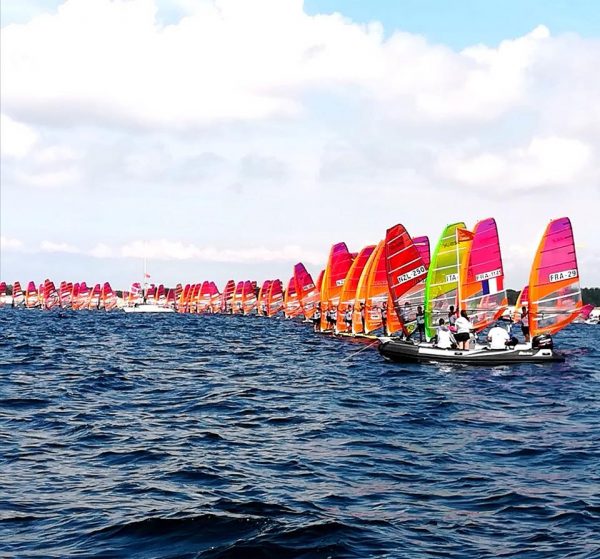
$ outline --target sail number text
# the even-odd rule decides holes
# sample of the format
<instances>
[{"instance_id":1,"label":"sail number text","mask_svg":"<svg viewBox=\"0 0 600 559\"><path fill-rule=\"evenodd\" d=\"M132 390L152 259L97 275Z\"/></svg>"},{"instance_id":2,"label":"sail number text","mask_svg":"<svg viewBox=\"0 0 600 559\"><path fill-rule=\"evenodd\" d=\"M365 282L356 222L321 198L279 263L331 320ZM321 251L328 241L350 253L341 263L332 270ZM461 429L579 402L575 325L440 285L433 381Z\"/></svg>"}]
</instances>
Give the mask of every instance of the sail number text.
<instances>
[{"instance_id":1,"label":"sail number text","mask_svg":"<svg viewBox=\"0 0 600 559\"><path fill-rule=\"evenodd\" d=\"M427 273L427 271L424 265L414 269L410 271L400 275L397 278L399 284L404 283L421 276Z\"/></svg>"},{"instance_id":2,"label":"sail number text","mask_svg":"<svg viewBox=\"0 0 600 559\"><path fill-rule=\"evenodd\" d=\"M549 274L549 282L556 282L561 281L567 279L575 278L578 276L578 272L575 268L570 270L567 270Z\"/></svg>"}]
</instances>

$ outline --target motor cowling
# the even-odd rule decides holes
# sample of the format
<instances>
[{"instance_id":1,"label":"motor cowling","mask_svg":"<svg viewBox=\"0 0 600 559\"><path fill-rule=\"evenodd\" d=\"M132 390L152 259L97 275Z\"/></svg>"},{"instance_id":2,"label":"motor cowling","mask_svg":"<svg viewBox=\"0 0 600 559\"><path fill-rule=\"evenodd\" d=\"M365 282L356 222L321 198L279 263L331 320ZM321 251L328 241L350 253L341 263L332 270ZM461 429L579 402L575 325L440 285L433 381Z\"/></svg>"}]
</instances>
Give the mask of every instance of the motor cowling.
<instances>
[{"instance_id":1,"label":"motor cowling","mask_svg":"<svg viewBox=\"0 0 600 559\"><path fill-rule=\"evenodd\" d=\"M536 335L532 340L532 349L553 349L553 341L551 336L547 334Z\"/></svg>"}]
</instances>

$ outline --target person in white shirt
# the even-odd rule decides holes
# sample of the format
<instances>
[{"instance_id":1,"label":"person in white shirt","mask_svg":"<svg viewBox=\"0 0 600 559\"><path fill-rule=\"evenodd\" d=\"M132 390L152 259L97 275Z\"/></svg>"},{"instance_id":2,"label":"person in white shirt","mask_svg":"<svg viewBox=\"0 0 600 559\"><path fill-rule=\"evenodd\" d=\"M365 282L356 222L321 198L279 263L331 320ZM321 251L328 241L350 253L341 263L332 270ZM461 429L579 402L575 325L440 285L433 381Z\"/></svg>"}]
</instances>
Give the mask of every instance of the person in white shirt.
<instances>
[{"instance_id":1,"label":"person in white shirt","mask_svg":"<svg viewBox=\"0 0 600 559\"><path fill-rule=\"evenodd\" d=\"M505 349L507 345L510 341L510 336L506 329L497 324L488 332L487 339L490 343L490 349Z\"/></svg>"},{"instance_id":2,"label":"person in white shirt","mask_svg":"<svg viewBox=\"0 0 600 559\"><path fill-rule=\"evenodd\" d=\"M474 328L473 324L469 321L468 316L466 310L460 310L460 317L456 320L455 324L456 330L455 338L459 345L459 349L466 350L468 349L468 343L470 339L471 332Z\"/></svg>"},{"instance_id":3,"label":"person in white shirt","mask_svg":"<svg viewBox=\"0 0 600 559\"><path fill-rule=\"evenodd\" d=\"M437 329L437 338L436 347L443 349L450 349L456 346L456 340L453 334L446 325L444 319L439 319L439 325Z\"/></svg>"}]
</instances>

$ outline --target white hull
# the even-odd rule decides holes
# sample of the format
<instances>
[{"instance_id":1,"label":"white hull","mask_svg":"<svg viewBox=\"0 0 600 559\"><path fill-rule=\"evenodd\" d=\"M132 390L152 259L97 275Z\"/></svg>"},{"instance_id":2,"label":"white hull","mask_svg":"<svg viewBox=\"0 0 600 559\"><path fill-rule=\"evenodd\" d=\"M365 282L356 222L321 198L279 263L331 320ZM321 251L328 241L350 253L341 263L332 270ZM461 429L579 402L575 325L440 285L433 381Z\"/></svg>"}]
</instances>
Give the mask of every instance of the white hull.
<instances>
[{"instance_id":1,"label":"white hull","mask_svg":"<svg viewBox=\"0 0 600 559\"><path fill-rule=\"evenodd\" d=\"M156 305L142 304L132 307L123 307L122 310L127 313L174 313L175 311L174 309L166 307L160 307Z\"/></svg>"}]
</instances>

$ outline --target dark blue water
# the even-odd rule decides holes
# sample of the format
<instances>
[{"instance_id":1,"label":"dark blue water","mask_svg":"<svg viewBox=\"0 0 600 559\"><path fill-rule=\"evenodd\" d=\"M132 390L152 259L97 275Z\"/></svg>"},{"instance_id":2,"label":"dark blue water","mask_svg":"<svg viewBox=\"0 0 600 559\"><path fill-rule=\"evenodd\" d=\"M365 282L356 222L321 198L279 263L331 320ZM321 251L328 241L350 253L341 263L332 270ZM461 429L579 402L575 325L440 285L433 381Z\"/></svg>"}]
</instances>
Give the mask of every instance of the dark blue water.
<instances>
[{"instance_id":1,"label":"dark blue water","mask_svg":"<svg viewBox=\"0 0 600 559\"><path fill-rule=\"evenodd\" d=\"M0 557L89 557L308 558L366 557L599 557L600 542L600 350L600 327L573 325L554 339L569 354L566 364L483 369L396 365L383 362L372 348L356 354L365 344L316 336L304 324L250 317L79 313L63 314L1 309L0 314Z\"/></svg>"}]
</instances>

